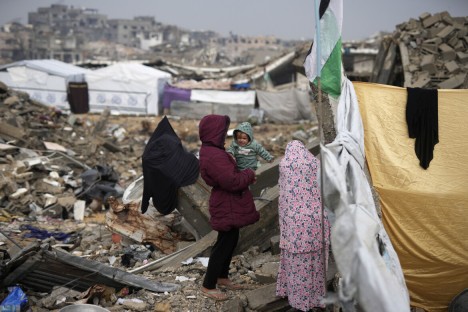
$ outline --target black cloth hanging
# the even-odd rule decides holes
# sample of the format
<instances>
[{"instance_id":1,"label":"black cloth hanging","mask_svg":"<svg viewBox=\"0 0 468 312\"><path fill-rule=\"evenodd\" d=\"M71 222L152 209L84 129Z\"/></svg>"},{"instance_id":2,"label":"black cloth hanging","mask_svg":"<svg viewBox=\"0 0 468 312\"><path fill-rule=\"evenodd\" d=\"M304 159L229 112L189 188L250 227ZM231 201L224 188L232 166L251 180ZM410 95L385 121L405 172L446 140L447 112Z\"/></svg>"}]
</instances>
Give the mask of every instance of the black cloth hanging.
<instances>
[{"instance_id":1,"label":"black cloth hanging","mask_svg":"<svg viewBox=\"0 0 468 312\"><path fill-rule=\"evenodd\" d=\"M149 205L149 199L152 198L154 206L160 213L165 215L170 213L177 207L178 201L178 188L195 183L199 175L199 162L195 155L185 150L179 138L175 132L166 116L165 116L157 126L145 148L142 158L143 171L144 179L143 194L141 209L142 213L145 213Z\"/></svg>"},{"instance_id":2,"label":"black cloth hanging","mask_svg":"<svg viewBox=\"0 0 468 312\"><path fill-rule=\"evenodd\" d=\"M439 142L438 127L438 93L437 89L407 88L406 119L410 138L415 138L415 152L420 162L420 166L425 169L427 169L433 157L434 146Z\"/></svg>"},{"instance_id":3,"label":"black cloth hanging","mask_svg":"<svg viewBox=\"0 0 468 312\"><path fill-rule=\"evenodd\" d=\"M90 109L89 106L89 101L88 86L86 82L70 82L68 85L67 96L67 100L70 106L71 112L75 114L83 114L88 113Z\"/></svg>"}]
</instances>

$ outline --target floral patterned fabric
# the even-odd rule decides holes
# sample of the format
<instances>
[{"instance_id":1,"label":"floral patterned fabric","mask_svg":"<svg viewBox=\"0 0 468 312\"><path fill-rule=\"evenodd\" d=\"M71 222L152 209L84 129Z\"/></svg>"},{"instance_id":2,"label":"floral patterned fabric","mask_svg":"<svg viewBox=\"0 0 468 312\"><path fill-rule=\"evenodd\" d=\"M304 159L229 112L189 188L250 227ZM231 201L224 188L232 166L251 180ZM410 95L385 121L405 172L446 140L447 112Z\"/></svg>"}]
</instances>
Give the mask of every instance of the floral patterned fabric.
<instances>
[{"instance_id":1,"label":"floral patterned fabric","mask_svg":"<svg viewBox=\"0 0 468 312\"><path fill-rule=\"evenodd\" d=\"M287 296L290 305L298 310L306 311L314 307L324 307L319 303L325 294L325 284L324 267L328 262L330 225L325 210L324 217L325 250L323 250L322 229L322 211L319 185L318 180L319 160L312 155L300 141L293 141L287 144L285 155L279 166L279 208L280 246L281 250L276 292L277 296Z\"/></svg>"}]
</instances>

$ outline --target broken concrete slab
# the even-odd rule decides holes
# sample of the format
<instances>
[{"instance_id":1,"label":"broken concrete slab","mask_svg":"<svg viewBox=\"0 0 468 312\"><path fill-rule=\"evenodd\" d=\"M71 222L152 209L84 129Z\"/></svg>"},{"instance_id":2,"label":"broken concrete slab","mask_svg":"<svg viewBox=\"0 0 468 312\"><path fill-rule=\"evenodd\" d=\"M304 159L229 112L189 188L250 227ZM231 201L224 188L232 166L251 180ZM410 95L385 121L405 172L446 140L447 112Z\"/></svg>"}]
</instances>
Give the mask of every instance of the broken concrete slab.
<instances>
[{"instance_id":1,"label":"broken concrete slab","mask_svg":"<svg viewBox=\"0 0 468 312\"><path fill-rule=\"evenodd\" d=\"M0 134L6 135L8 137L15 139L21 140L23 141L26 135L25 131L21 128L11 125L6 122L1 122L0 125Z\"/></svg>"},{"instance_id":2,"label":"broken concrete slab","mask_svg":"<svg viewBox=\"0 0 468 312\"><path fill-rule=\"evenodd\" d=\"M253 310L258 311L280 311L285 308L289 306L287 299L276 296L276 283L273 283L249 292L246 295L248 303L248 307Z\"/></svg>"},{"instance_id":3,"label":"broken concrete slab","mask_svg":"<svg viewBox=\"0 0 468 312\"><path fill-rule=\"evenodd\" d=\"M461 73L438 84L438 87L441 89L453 89L458 87L464 84L467 74L465 73Z\"/></svg>"},{"instance_id":4,"label":"broken concrete slab","mask_svg":"<svg viewBox=\"0 0 468 312\"><path fill-rule=\"evenodd\" d=\"M445 67L447 70L449 74L453 75L459 73L461 69L455 61L451 61L446 63L445 62Z\"/></svg>"},{"instance_id":5,"label":"broken concrete slab","mask_svg":"<svg viewBox=\"0 0 468 312\"><path fill-rule=\"evenodd\" d=\"M440 15L436 14L432 16L430 16L424 15L424 20L423 18L422 23L424 28L428 28L435 24L436 23L440 21Z\"/></svg>"},{"instance_id":6,"label":"broken concrete slab","mask_svg":"<svg viewBox=\"0 0 468 312\"><path fill-rule=\"evenodd\" d=\"M446 61L451 61L455 59L456 58L456 54L454 49L448 45L444 43L440 45L438 47L441 52L441 54L442 58Z\"/></svg>"}]
</instances>

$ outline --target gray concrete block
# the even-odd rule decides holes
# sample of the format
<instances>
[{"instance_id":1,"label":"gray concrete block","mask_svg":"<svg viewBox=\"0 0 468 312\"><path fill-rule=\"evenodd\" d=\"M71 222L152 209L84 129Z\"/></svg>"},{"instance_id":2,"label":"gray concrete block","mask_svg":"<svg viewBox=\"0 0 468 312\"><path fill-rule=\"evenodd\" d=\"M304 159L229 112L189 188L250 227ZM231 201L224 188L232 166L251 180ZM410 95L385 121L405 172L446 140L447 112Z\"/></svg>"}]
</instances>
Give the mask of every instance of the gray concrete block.
<instances>
[{"instance_id":1,"label":"gray concrete block","mask_svg":"<svg viewBox=\"0 0 468 312\"><path fill-rule=\"evenodd\" d=\"M422 13L419 17L420 20L423 21L432 16L430 13L426 12Z\"/></svg>"},{"instance_id":2,"label":"gray concrete block","mask_svg":"<svg viewBox=\"0 0 468 312\"><path fill-rule=\"evenodd\" d=\"M429 43L425 42L421 44L422 49L423 49L428 52L432 54L436 54L438 49L438 45L434 43Z\"/></svg>"},{"instance_id":3,"label":"gray concrete block","mask_svg":"<svg viewBox=\"0 0 468 312\"><path fill-rule=\"evenodd\" d=\"M455 48L457 45L459 41L459 39L455 36L454 36L447 41L448 45L455 49Z\"/></svg>"},{"instance_id":4,"label":"gray concrete block","mask_svg":"<svg viewBox=\"0 0 468 312\"><path fill-rule=\"evenodd\" d=\"M455 50L447 44L443 43L444 44L439 45L439 50L441 51L441 55L444 61L450 61L455 60L456 57Z\"/></svg>"},{"instance_id":5,"label":"gray concrete block","mask_svg":"<svg viewBox=\"0 0 468 312\"><path fill-rule=\"evenodd\" d=\"M437 45L437 46L443 43L443 40L441 38L435 37L436 38L431 38L423 41L423 43L432 43Z\"/></svg>"},{"instance_id":6,"label":"gray concrete block","mask_svg":"<svg viewBox=\"0 0 468 312\"><path fill-rule=\"evenodd\" d=\"M409 86L410 87L419 87L421 88L425 86L430 82L429 73L427 72L422 71L415 77L414 78Z\"/></svg>"},{"instance_id":7,"label":"gray concrete block","mask_svg":"<svg viewBox=\"0 0 468 312\"><path fill-rule=\"evenodd\" d=\"M466 64L468 63L468 53L461 52L457 52L456 54L458 59L461 63Z\"/></svg>"},{"instance_id":8,"label":"gray concrete block","mask_svg":"<svg viewBox=\"0 0 468 312\"><path fill-rule=\"evenodd\" d=\"M231 299L225 303L224 302L222 311L229 312L241 312L245 311L243 304L240 298L236 297L232 298L234 299Z\"/></svg>"},{"instance_id":9,"label":"gray concrete block","mask_svg":"<svg viewBox=\"0 0 468 312\"><path fill-rule=\"evenodd\" d=\"M434 55L430 54L432 55L427 55L423 56L422 60L420 65L422 70L426 71L431 74L435 73L436 72L436 68L434 62L435 62L435 58Z\"/></svg>"},{"instance_id":10,"label":"gray concrete block","mask_svg":"<svg viewBox=\"0 0 468 312\"><path fill-rule=\"evenodd\" d=\"M289 304L284 298L276 297L276 283L274 283L257 289L250 292L246 294L247 299L249 308L253 310L272 311L278 311L279 305L283 305L283 307L287 307ZM267 310L267 307L274 305L275 309L271 308Z\"/></svg>"},{"instance_id":11,"label":"gray concrete block","mask_svg":"<svg viewBox=\"0 0 468 312\"><path fill-rule=\"evenodd\" d=\"M450 74L456 74L460 71L460 67L458 65L455 61L452 61L445 63L445 67L449 73Z\"/></svg>"},{"instance_id":12,"label":"gray concrete block","mask_svg":"<svg viewBox=\"0 0 468 312\"><path fill-rule=\"evenodd\" d=\"M415 64L410 64L407 69L409 72L414 72L418 70L418 66L414 65Z\"/></svg>"},{"instance_id":13,"label":"gray concrete block","mask_svg":"<svg viewBox=\"0 0 468 312\"><path fill-rule=\"evenodd\" d=\"M467 75L466 73L461 73L438 84L438 87L441 89L454 89L462 85L463 85Z\"/></svg>"},{"instance_id":14,"label":"gray concrete block","mask_svg":"<svg viewBox=\"0 0 468 312\"><path fill-rule=\"evenodd\" d=\"M280 246L279 248L280 236L278 235L274 235L276 236L271 237L270 242L271 251L272 255L275 255L280 254Z\"/></svg>"},{"instance_id":15,"label":"gray concrete block","mask_svg":"<svg viewBox=\"0 0 468 312\"><path fill-rule=\"evenodd\" d=\"M426 38L433 38L437 36L437 34L441 32L445 27L443 26L439 26L437 27L433 27L426 30L427 32Z\"/></svg>"},{"instance_id":16,"label":"gray concrete block","mask_svg":"<svg viewBox=\"0 0 468 312\"><path fill-rule=\"evenodd\" d=\"M444 38L446 38L456 29L452 26L451 25L444 27L438 34L437 32L437 37Z\"/></svg>"},{"instance_id":17,"label":"gray concrete block","mask_svg":"<svg viewBox=\"0 0 468 312\"><path fill-rule=\"evenodd\" d=\"M435 15L425 18L422 22L424 28L428 28L436 23L440 21L440 16L436 14Z\"/></svg>"}]
</instances>

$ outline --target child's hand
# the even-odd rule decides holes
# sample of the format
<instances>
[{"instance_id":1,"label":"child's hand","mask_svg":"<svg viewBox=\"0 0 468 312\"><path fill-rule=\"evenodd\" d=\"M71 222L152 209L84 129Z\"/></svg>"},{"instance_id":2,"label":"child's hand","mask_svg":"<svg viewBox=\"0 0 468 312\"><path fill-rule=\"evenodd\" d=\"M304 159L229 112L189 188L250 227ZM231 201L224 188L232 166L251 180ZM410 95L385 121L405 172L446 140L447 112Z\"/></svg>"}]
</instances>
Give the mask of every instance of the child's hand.
<instances>
[{"instance_id":1,"label":"child's hand","mask_svg":"<svg viewBox=\"0 0 468 312\"><path fill-rule=\"evenodd\" d=\"M268 163L272 163L274 159L275 158L270 158L272 159L268 160Z\"/></svg>"}]
</instances>

